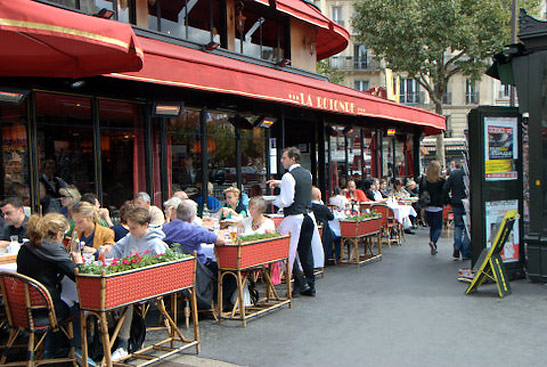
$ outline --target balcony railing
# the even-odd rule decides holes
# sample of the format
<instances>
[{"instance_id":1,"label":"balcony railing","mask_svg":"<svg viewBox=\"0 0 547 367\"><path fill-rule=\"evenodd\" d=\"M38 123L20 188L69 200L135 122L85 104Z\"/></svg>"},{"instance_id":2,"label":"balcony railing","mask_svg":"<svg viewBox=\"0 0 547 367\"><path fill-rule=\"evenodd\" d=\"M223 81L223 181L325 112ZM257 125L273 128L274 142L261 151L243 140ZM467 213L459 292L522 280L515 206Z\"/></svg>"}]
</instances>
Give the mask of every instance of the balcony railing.
<instances>
[{"instance_id":1,"label":"balcony railing","mask_svg":"<svg viewBox=\"0 0 547 367\"><path fill-rule=\"evenodd\" d=\"M363 58L356 58L352 56L340 57L334 57L329 58L329 67L335 67L341 70L376 70L380 69L381 65L380 61L373 57Z\"/></svg>"},{"instance_id":2,"label":"balcony railing","mask_svg":"<svg viewBox=\"0 0 547 367\"><path fill-rule=\"evenodd\" d=\"M416 92L401 94L400 97L400 103L410 105L425 104L425 92L421 91L417 92Z\"/></svg>"}]
</instances>

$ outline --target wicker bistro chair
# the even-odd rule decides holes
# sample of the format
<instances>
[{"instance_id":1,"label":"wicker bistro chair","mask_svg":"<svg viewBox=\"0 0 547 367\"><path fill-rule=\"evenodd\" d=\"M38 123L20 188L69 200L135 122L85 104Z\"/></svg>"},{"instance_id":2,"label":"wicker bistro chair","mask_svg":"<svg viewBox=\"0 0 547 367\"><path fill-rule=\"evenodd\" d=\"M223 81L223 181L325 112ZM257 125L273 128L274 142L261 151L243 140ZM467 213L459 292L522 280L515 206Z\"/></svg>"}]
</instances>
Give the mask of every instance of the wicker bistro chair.
<instances>
[{"instance_id":1,"label":"wicker bistro chair","mask_svg":"<svg viewBox=\"0 0 547 367\"><path fill-rule=\"evenodd\" d=\"M6 272L0 272L0 282L10 333L6 347L0 361L1 366L27 366L32 367L44 364L58 365L61 363L72 362L73 366L77 366L74 352L73 337L73 326L72 317L57 321L52 299L47 289L40 283L33 279L18 273ZM71 344L69 357L35 361L37 350L41 347L48 332L55 332L60 330L69 338ZM28 334L27 355L27 361L21 361L5 363L7 358L7 352L13 346L17 338L24 330ZM40 338L36 334L41 334Z\"/></svg>"},{"instance_id":2,"label":"wicker bistro chair","mask_svg":"<svg viewBox=\"0 0 547 367\"><path fill-rule=\"evenodd\" d=\"M392 244L401 245L401 239L402 227L395 218L393 210L389 206L382 204L376 204L371 207L372 212L373 210L382 214L382 239L386 241L390 248Z\"/></svg>"}]
</instances>

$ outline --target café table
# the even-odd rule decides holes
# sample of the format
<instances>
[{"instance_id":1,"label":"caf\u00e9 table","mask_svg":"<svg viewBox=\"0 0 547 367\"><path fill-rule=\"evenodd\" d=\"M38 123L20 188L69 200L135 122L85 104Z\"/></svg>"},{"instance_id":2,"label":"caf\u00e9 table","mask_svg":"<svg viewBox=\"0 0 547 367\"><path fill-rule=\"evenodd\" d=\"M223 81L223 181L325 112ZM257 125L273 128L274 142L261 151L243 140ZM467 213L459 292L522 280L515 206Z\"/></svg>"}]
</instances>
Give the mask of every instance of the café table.
<instances>
[{"instance_id":1,"label":"caf\u00e9 table","mask_svg":"<svg viewBox=\"0 0 547 367\"><path fill-rule=\"evenodd\" d=\"M218 262L218 311L219 317L218 321L219 325L222 319L240 319L245 328L247 320L285 305L292 308L291 282L289 276L285 276L286 296L282 297L273 283L272 276L273 264L283 262L287 270L289 266L289 242L290 236L286 235L272 238L267 238L215 247L216 255ZM265 297L260 298L254 305L246 306L244 298L244 290L250 275L256 272L260 272L266 284ZM232 309L225 312L223 308L223 285L225 276L234 276L237 286L237 299Z\"/></svg>"}]
</instances>

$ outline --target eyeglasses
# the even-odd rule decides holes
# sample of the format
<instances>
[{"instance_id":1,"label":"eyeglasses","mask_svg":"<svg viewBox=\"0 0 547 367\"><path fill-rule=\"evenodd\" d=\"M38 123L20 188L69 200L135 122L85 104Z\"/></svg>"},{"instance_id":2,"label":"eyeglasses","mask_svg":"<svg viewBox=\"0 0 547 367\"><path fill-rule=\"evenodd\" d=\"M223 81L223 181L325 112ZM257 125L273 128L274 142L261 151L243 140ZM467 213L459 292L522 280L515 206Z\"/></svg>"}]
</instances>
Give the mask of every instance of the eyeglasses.
<instances>
[{"instance_id":1,"label":"eyeglasses","mask_svg":"<svg viewBox=\"0 0 547 367\"><path fill-rule=\"evenodd\" d=\"M72 196L68 195L62 195L61 198L72 198Z\"/></svg>"}]
</instances>

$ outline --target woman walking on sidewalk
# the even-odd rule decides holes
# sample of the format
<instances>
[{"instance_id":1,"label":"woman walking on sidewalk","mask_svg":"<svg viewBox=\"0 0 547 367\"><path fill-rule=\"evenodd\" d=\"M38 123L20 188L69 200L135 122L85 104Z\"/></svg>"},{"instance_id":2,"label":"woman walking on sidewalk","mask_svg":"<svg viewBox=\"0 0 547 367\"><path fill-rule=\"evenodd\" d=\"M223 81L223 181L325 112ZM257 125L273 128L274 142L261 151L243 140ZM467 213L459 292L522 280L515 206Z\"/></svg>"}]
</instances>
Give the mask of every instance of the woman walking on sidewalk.
<instances>
[{"instance_id":1,"label":"woman walking on sidewalk","mask_svg":"<svg viewBox=\"0 0 547 367\"><path fill-rule=\"evenodd\" d=\"M425 218L430 228L430 232L429 234L430 240L429 244L431 251L431 255L435 255L437 252L437 242L442 232L443 212L443 206L445 202L446 193L442 190L445 183L445 179L441 174L441 164L437 161L431 161L426 170L425 178L420 186L419 190L420 202L425 209Z\"/></svg>"}]
</instances>

